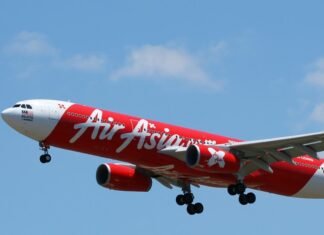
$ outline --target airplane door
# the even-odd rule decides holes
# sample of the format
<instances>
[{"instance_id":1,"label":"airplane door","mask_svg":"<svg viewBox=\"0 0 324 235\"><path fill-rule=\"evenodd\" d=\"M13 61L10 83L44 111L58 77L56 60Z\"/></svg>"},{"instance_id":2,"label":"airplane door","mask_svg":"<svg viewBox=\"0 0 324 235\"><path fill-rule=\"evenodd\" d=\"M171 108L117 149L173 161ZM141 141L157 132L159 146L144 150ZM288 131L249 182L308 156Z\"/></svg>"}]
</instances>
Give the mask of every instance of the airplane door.
<instances>
[{"instance_id":1,"label":"airplane door","mask_svg":"<svg viewBox=\"0 0 324 235\"><path fill-rule=\"evenodd\" d=\"M58 106L53 104L51 104L47 107L49 107L49 119L52 120L59 120L60 114Z\"/></svg>"}]
</instances>

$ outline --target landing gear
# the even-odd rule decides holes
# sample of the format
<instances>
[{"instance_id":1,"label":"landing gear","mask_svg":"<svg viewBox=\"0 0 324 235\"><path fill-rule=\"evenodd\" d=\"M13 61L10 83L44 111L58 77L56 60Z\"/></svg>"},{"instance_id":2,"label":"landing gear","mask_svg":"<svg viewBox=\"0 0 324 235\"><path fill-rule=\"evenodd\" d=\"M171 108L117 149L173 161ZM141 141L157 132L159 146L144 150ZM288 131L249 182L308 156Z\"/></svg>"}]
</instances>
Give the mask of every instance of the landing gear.
<instances>
[{"instance_id":1,"label":"landing gear","mask_svg":"<svg viewBox=\"0 0 324 235\"><path fill-rule=\"evenodd\" d=\"M40 149L45 153L41 155L40 158L40 162L43 163L49 163L51 160L51 156L48 152L49 146L46 146L43 142L39 142Z\"/></svg>"},{"instance_id":2,"label":"landing gear","mask_svg":"<svg viewBox=\"0 0 324 235\"><path fill-rule=\"evenodd\" d=\"M227 189L228 193L232 196L237 195L239 195L239 201L241 205L253 204L256 200L256 197L254 193L250 192L246 194L245 195L246 188L245 184L241 182L236 183L238 184L229 185Z\"/></svg>"},{"instance_id":3,"label":"landing gear","mask_svg":"<svg viewBox=\"0 0 324 235\"><path fill-rule=\"evenodd\" d=\"M192 203L194 199L194 197L192 193L186 193L184 194L180 194L176 197L176 201L178 205L183 206L181 205L187 204L187 205Z\"/></svg>"},{"instance_id":4,"label":"landing gear","mask_svg":"<svg viewBox=\"0 0 324 235\"><path fill-rule=\"evenodd\" d=\"M185 187L187 188L183 188L183 194L179 194L176 198L176 203L181 206L186 204L187 206L187 211L189 215L199 214L203 212L204 208L202 203L193 203L194 199L194 197L193 193L191 193L190 187Z\"/></svg>"},{"instance_id":5,"label":"landing gear","mask_svg":"<svg viewBox=\"0 0 324 235\"><path fill-rule=\"evenodd\" d=\"M240 194L239 199L240 204L244 205L248 204L252 204L256 201L256 197L254 193L251 192L247 194Z\"/></svg>"},{"instance_id":6,"label":"landing gear","mask_svg":"<svg viewBox=\"0 0 324 235\"><path fill-rule=\"evenodd\" d=\"M246 187L243 183L239 182L239 183L231 185L228 186L227 190L229 194L233 196L237 194L243 194L245 192L246 188Z\"/></svg>"},{"instance_id":7,"label":"landing gear","mask_svg":"<svg viewBox=\"0 0 324 235\"><path fill-rule=\"evenodd\" d=\"M47 163L51 161L51 156L48 154L44 154L40 156L40 162L43 163Z\"/></svg>"}]
</instances>

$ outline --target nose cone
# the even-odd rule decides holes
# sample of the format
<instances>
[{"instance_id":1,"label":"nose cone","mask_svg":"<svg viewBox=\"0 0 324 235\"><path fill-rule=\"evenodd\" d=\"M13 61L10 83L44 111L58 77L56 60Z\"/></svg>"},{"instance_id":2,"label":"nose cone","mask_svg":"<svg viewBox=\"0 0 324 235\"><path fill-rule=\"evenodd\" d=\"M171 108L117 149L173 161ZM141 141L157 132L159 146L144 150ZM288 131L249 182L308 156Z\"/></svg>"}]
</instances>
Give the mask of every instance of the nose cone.
<instances>
[{"instance_id":1,"label":"nose cone","mask_svg":"<svg viewBox=\"0 0 324 235\"><path fill-rule=\"evenodd\" d=\"M12 108L7 108L1 112L2 119L11 127L19 131L19 130L22 126L21 118L20 118L18 110L16 110Z\"/></svg>"},{"instance_id":2,"label":"nose cone","mask_svg":"<svg viewBox=\"0 0 324 235\"><path fill-rule=\"evenodd\" d=\"M12 114L11 110L10 109L10 108L3 110L1 113L2 118L6 123L10 125L10 121Z\"/></svg>"},{"instance_id":3,"label":"nose cone","mask_svg":"<svg viewBox=\"0 0 324 235\"><path fill-rule=\"evenodd\" d=\"M7 108L1 112L2 119L12 128L22 134L29 136L30 132L29 134L30 125L28 125L27 121L24 120L29 117L28 114L24 113L21 112L23 111L16 108Z\"/></svg>"}]
</instances>

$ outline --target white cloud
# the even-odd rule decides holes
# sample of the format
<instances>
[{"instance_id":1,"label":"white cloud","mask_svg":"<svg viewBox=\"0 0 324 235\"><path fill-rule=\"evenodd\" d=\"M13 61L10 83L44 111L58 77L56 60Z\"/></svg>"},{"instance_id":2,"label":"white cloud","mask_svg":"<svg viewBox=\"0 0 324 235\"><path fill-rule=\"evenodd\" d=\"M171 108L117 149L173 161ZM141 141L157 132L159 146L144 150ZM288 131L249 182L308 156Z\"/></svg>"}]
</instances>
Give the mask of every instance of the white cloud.
<instances>
[{"instance_id":1,"label":"white cloud","mask_svg":"<svg viewBox=\"0 0 324 235\"><path fill-rule=\"evenodd\" d=\"M64 56L60 50L53 46L48 42L47 37L43 34L36 32L22 31L6 46L4 48L5 51L10 54L16 56L26 56L35 58L39 58L41 60L35 61L35 59L31 65L27 59L26 61L25 68L21 74L25 77L32 76L33 73L37 72L38 68L45 66L49 66L49 67L53 65L57 68L64 68L71 69L79 71L87 71L96 72L102 70L104 66L106 61L104 56L93 54L88 54L88 55L79 53L72 55L68 56ZM48 60L43 61L43 56L47 56ZM37 62L43 66L39 66L35 65Z\"/></svg>"},{"instance_id":2,"label":"white cloud","mask_svg":"<svg viewBox=\"0 0 324 235\"><path fill-rule=\"evenodd\" d=\"M105 64L105 59L103 56L93 55L86 55L79 54L72 56L73 57L67 59L61 63L64 67L82 71L97 71L102 70Z\"/></svg>"},{"instance_id":3,"label":"white cloud","mask_svg":"<svg viewBox=\"0 0 324 235\"><path fill-rule=\"evenodd\" d=\"M322 124L324 124L324 103L319 103L321 104L316 105L310 116L310 118L314 121L318 122Z\"/></svg>"},{"instance_id":4,"label":"white cloud","mask_svg":"<svg viewBox=\"0 0 324 235\"><path fill-rule=\"evenodd\" d=\"M145 45L131 51L126 58L125 64L111 73L111 78L117 80L131 77L136 78L156 79L173 81L178 80L198 86L210 89L218 90L223 87L222 81L211 79L207 72L202 66L201 59L206 59L210 54L217 58L226 52L226 43L222 41L210 47L208 51L209 55L194 55L182 49L174 47L159 45ZM9 54L16 56L27 56L36 58L46 56L48 60L44 61L42 57L38 60L34 60L33 63L43 63L40 67L49 66L54 66L58 68L69 69L80 71L87 71L96 72L104 70L106 63L106 56L95 54L88 54L78 53L66 56L56 47L50 44L46 36L38 32L22 31L4 48ZM25 60L25 66L30 67L28 60ZM32 72L28 72L27 75Z\"/></svg>"},{"instance_id":5,"label":"white cloud","mask_svg":"<svg viewBox=\"0 0 324 235\"><path fill-rule=\"evenodd\" d=\"M10 53L14 54L27 55L54 55L57 51L57 49L49 44L45 35L35 32L34 32L23 31L18 34L10 44L5 47L5 50Z\"/></svg>"},{"instance_id":6,"label":"white cloud","mask_svg":"<svg viewBox=\"0 0 324 235\"><path fill-rule=\"evenodd\" d=\"M312 64L312 71L309 72L306 76L306 81L316 86L324 86L324 58L320 58Z\"/></svg>"},{"instance_id":7,"label":"white cloud","mask_svg":"<svg viewBox=\"0 0 324 235\"><path fill-rule=\"evenodd\" d=\"M183 50L175 48L172 48L160 45L145 45L145 46L132 50L128 56L126 64L122 67L113 72L111 78L116 80L128 77L140 78L155 79L183 80L195 84L214 89L220 89L222 84L218 81L212 81L205 71L200 65L198 59Z\"/></svg>"}]
</instances>

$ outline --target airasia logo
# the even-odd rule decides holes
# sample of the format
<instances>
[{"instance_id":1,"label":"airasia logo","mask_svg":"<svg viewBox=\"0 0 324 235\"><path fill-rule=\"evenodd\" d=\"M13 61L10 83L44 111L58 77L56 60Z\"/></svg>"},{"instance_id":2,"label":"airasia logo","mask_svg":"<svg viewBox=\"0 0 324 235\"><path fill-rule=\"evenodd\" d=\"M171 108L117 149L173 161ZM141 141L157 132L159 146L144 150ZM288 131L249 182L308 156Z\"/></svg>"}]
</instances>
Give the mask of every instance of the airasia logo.
<instances>
[{"instance_id":1,"label":"airasia logo","mask_svg":"<svg viewBox=\"0 0 324 235\"><path fill-rule=\"evenodd\" d=\"M188 146L193 143L190 141L184 141L178 134L168 135L170 130L168 128L164 128L164 133L153 131L155 130L149 132L148 129L150 126L151 130L156 128L154 124L150 123L144 119L140 119L131 132L124 133L120 135L120 139L123 140L122 144L116 149L116 153L119 153L125 149L134 139L134 138L138 138L137 149L148 149L146 150L156 149L160 150L168 146ZM78 130L77 133L68 141L72 144L76 142L89 128L93 128L91 135L91 140L106 140L111 141L121 130L125 129L125 125L114 123L114 119L111 117L108 118L108 122L101 122L103 113L101 110L95 109L88 118L86 122L80 123L74 125L74 129Z\"/></svg>"},{"instance_id":2,"label":"airasia logo","mask_svg":"<svg viewBox=\"0 0 324 235\"><path fill-rule=\"evenodd\" d=\"M216 150L212 148L208 148L209 153L210 151L211 157L208 161L208 166L210 167L214 165L216 165L218 164L220 168L224 168L225 166L224 156L225 158L225 152L220 150L221 151L216 151Z\"/></svg>"}]
</instances>

